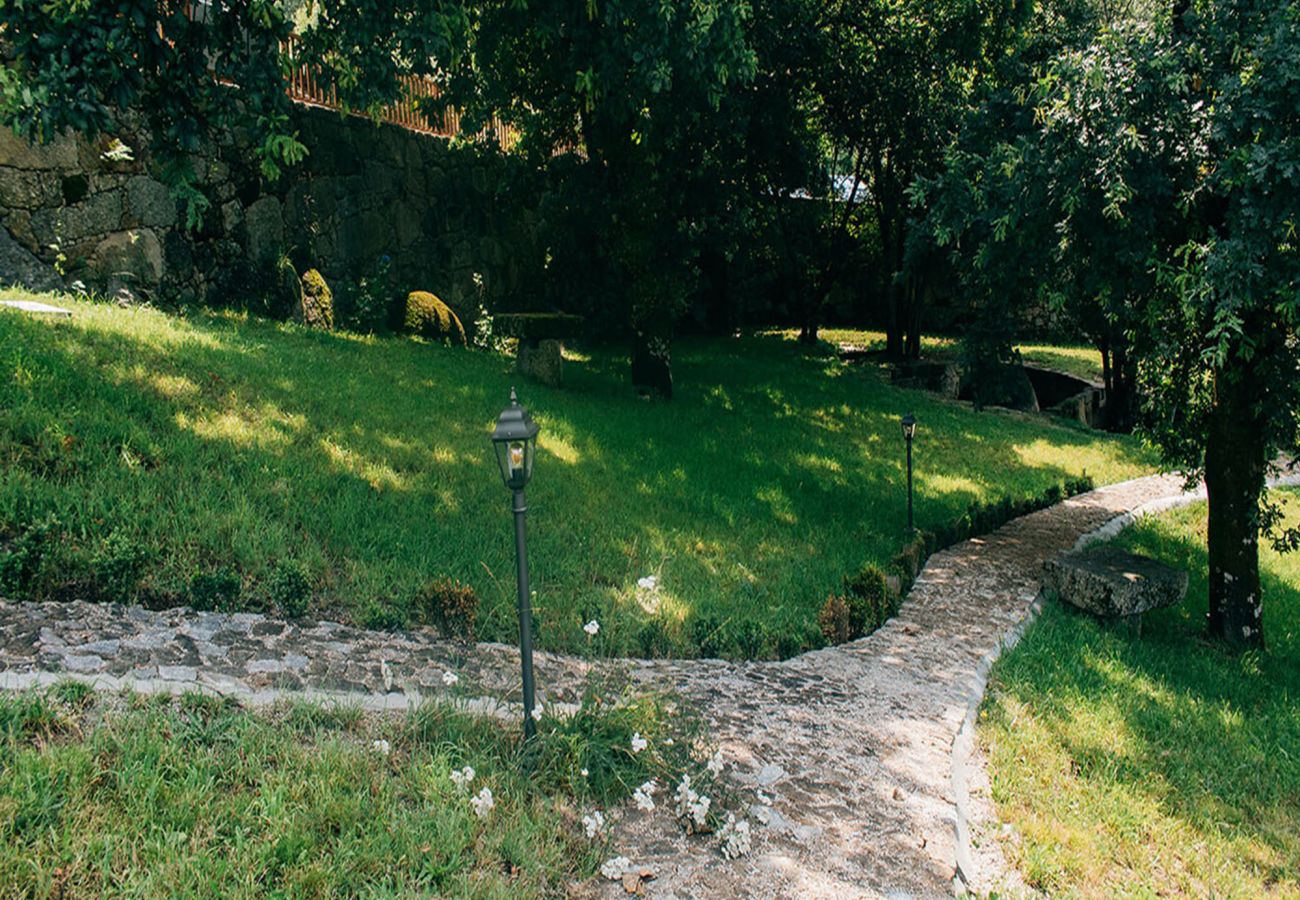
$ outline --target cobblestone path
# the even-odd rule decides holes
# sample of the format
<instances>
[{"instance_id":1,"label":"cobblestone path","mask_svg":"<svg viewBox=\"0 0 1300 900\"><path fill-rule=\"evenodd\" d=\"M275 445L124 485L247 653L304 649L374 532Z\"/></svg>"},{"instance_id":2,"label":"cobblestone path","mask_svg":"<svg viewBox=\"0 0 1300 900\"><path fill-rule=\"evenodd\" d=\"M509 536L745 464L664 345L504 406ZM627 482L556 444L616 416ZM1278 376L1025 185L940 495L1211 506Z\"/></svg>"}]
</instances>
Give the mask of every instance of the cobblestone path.
<instances>
[{"instance_id":1,"label":"cobblestone path","mask_svg":"<svg viewBox=\"0 0 1300 900\"><path fill-rule=\"evenodd\" d=\"M727 760L727 775L752 805L745 811L755 824L753 853L735 862L723 860L712 839L684 836L662 808L650 813L628 810L615 827L614 850L655 871L650 895L712 897L945 896L965 884L980 892L1000 887L1004 873L994 840L972 853L958 832L968 807L980 818L979 770L964 772L963 734L982 693L989 662L1031 612L1043 562L1110 520L1182 490L1176 477L1149 477L1084 494L931 557L898 615L869 638L780 662L731 663L717 660L625 661L638 684L671 687L704 715ZM145 610L84 604L21 604L0 602L0 687L21 688L72 675L109 689L178 691L200 687L262 705L289 691L349 699L373 709L400 708L443 691L442 672L453 668L488 707L508 702L518 678L516 653L502 645L460 645L425 634L387 634L322 623L289 624L257 615ZM574 702L594 664L540 653L537 659L538 686L550 706ZM593 883L591 894L621 892L615 884ZM977 790L967 802L967 781Z\"/></svg>"}]
</instances>

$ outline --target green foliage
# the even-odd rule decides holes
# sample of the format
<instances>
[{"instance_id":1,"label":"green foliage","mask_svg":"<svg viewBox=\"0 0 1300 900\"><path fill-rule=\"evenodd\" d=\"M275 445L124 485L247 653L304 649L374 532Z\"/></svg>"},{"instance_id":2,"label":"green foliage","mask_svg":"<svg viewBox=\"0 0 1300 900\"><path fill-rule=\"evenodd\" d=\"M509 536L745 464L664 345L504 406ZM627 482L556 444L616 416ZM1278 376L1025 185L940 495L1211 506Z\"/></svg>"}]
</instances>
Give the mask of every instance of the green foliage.
<instances>
[{"instance_id":1,"label":"green foliage","mask_svg":"<svg viewBox=\"0 0 1300 900\"><path fill-rule=\"evenodd\" d=\"M89 571L99 600L113 602L129 602L133 597L141 575L150 557L149 551L132 535L124 531L114 531L102 540L89 559Z\"/></svg>"},{"instance_id":2,"label":"green foliage","mask_svg":"<svg viewBox=\"0 0 1300 900\"><path fill-rule=\"evenodd\" d=\"M25 592L40 570L51 542L58 537L59 529L57 520L52 516L40 521L20 526L12 530L12 536L5 535L4 531L0 531L0 594L9 597L19 597Z\"/></svg>"},{"instance_id":3,"label":"green foliage","mask_svg":"<svg viewBox=\"0 0 1300 900\"><path fill-rule=\"evenodd\" d=\"M273 285L273 299L270 311L271 316L278 319L285 319L298 314L302 308L304 299L304 290L302 280L288 255L281 255L275 262Z\"/></svg>"},{"instance_id":4,"label":"green foliage","mask_svg":"<svg viewBox=\"0 0 1300 900\"><path fill-rule=\"evenodd\" d=\"M393 277L391 257L384 255L353 281L345 282L340 294L338 321L341 327L360 333L382 333L388 330L390 317L397 293Z\"/></svg>"},{"instance_id":5,"label":"green foliage","mask_svg":"<svg viewBox=\"0 0 1300 900\"><path fill-rule=\"evenodd\" d=\"M415 597L412 609L416 616L425 623L436 625L445 637L470 641L474 641L479 603L479 599L472 588L446 577L433 581Z\"/></svg>"},{"instance_id":6,"label":"green foliage","mask_svg":"<svg viewBox=\"0 0 1300 900\"><path fill-rule=\"evenodd\" d=\"M273 610L290 619L300 618L306 615L312 594L311 583L305 569L300 563L290 560L282 560L275 565L266 581L265 587L267 598Z\"/></svg>"},{"instance_id":7,"label":"green foliage","mask_svg":"<svg viewBox=\"0 0 1300 900\"><path fill-rule=\"evenodd\" d=\"M438 339L462 346L466 345L466 335L460 319L450 307L434 294L424 291L414 291L407 295L403 320L403 326L406 332L433 339Z\"/></svg>"},{"instance_id":8,"label":"green foliage","mask_svg":"<svg viewBox=\"0 0 1300 900\"><path fill-rule=\"evenodd\" d=\"M218 569L196 574L190 580L187 598L190 606L197 610L212 610L224 612L239 612L242 583L238 574L230 569Z\"/></svg>"}]
</instances>

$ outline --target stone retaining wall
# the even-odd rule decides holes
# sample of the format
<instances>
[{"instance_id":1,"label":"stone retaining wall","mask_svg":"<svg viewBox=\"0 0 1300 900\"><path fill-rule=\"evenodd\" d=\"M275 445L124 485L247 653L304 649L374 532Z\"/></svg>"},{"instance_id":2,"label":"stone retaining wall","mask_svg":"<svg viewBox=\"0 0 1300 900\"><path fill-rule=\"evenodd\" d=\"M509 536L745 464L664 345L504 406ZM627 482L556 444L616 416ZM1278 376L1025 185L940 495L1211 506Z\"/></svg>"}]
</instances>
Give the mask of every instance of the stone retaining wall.
<instances>
[{"instance_id":1,"label":"stone retaining wall","mask_svg":"<svg viewBox=\"0 0 1300 900\"><path fill-rule=\"evenodd\" d=\"M472 314L479 298L474 275L480 275L489 304L536 282L541 256L527 190L510 189L523 177L508 160L469 148L452 147L449 141L314 108L296 106L294 125L310 152L306 160L272 183L262 178L249 140L236 134L225 135L191 157L193 172L211 204L197 229L184 228L183 209L163 181L139 129L89 142L67 134L44 146L32 146L7 131L0 131L0 221L20 246L73 279L108 292L121 287L169 301L221 305L240 302L230 295L260 285L270 263L287 251L299 270L316 266L332 281L371 271L382 256L390 256L398 290L428 289ZM105 155L115 137L130 147L132 159L120 161ZM21 281L7 254L0 280Z\"/></svg>"}]
</instances>

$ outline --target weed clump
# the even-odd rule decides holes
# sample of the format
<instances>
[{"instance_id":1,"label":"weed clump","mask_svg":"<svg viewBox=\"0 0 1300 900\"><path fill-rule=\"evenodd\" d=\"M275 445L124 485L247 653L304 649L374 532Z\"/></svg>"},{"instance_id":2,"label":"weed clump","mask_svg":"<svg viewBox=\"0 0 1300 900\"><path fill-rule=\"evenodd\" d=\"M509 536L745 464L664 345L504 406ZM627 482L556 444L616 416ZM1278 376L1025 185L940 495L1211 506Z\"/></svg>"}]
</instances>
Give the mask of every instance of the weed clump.
<instances>
[{"instance_id":1,"label":"weed clump","mask_svg":"<svg viewBox=\"0 0 1300 900\"><path fill-rule=\"evenodd\" d=\"M434 625L447 637L471 641L475 639L479 599L472 588L450 578L439 578L431 583L416 596L413 610L421 623Z\"/></svg>"}]
</instances>

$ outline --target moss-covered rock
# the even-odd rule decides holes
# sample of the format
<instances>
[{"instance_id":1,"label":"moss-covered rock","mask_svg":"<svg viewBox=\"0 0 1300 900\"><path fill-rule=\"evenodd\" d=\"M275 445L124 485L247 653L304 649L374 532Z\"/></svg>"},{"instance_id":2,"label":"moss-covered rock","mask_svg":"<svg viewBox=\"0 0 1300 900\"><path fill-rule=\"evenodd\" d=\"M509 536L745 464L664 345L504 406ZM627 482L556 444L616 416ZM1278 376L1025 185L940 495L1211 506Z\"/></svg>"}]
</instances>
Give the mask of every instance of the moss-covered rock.
<instances>
[{"instance_id":1,"label":"moss-covered rock","mask_svg":"<svg viewBox=\"0 0 1300 900\"><path fill-rule=\"evenodd\" d=\"M404 331L432 339L444 339L461 346L466 345L466 336L462 323L451 308L434 294L424 291L413 291L407 297L403 321Z\"/></svg>"},{"instance_id":2,"label":"moss-covered rock","mask_svg":"<svg viewBox=\"0 0 1300 900\"><path fill-rule=\"evenodd\" d=\"M321 273L315 269L310 269L302 274L302 298L295 311L295 320L309 327L327 329L332 329L334 323L333 296L330 288Z\"/></svg>"},{"instance_id":3,"label":"moss-covered rock","mask_svg":"<svg viewBox=\"0 0 1300 900\"><path fill-rule=\"evenodd\" d=\"M281 256L274 266L274 290L269 305L271 314L277 318L284 318L297 315L302 308L303 296L303 284L290 259L286 256Z\"/></svg>"}]
</instances>

